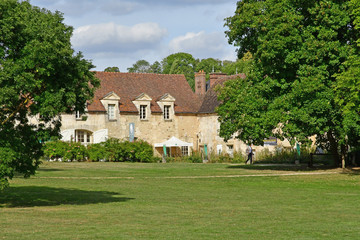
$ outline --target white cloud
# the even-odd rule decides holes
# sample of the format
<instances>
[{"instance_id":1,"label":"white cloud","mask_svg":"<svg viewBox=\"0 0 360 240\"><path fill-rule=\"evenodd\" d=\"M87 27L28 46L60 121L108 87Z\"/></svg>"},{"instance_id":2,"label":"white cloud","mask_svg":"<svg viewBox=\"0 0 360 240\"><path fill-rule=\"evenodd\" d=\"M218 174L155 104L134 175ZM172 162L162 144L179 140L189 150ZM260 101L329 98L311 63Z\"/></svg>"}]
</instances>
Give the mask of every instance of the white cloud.
<instances>
[{"instance_id":1,"label":"white cloud","mask_svg":"<svg viewBox=\"0 0 360 240\"><path fill-rule=\"evenodd\" d=\"M150 48L156 48L158 45L167 34L167 30L161 27L156 23L143 23L137 24L131 27L120 25L110 22L110 23L91 25L83 26L75 29L72 41L73 46L78 50L91 53L112 52L110 53L134 52Z\"/></svg>"},{"instance_id":2,"label":"white cloud","mask_svg":"<svg viewBox=\"0 0 360 240\"><path fill-rule=\"evenodd\" d=\"M195 33L191 32L187 33L183 36L177 37L170 41L169 46L171 52L184 52L191 53L194 57L199 58L206 58L210 57L217 58L222 58L228 55L228 51L225 37L223 33L218 32L208 33L201 31L202 32Z\"/></svg>"}]
</instances>

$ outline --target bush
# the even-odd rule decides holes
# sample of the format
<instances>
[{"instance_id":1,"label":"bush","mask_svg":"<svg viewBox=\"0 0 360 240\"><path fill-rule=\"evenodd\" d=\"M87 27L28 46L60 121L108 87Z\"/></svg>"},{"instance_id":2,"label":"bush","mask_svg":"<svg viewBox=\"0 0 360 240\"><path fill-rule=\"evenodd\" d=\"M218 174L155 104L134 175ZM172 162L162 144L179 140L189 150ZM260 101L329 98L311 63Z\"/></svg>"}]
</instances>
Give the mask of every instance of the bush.
<instances>
[{"instance_id":1,"label":"bush","mask_svg":"<svg viewBox=\"0 0 360 240\"><path fill-rule=\"evenodd\" d=\"M64 160L67 161L75 161L73 160L79 161L83 161L87 160L87 157L88 155L86 147L81 144L82 143L76 142L68 142L67 145L68 146L66 151L64 155Z\"/></svg>"},{"instance_id":2,"label":"bush","mask_svg":"<svg viewBox=\"0 0 360 240\"><path fill-rule=\"evenodd\" d=\"M44 151L44 156L49 159L52 160L59 161L57 160L64 161L84 161L86 160L88 155L86 147L81 144L82 143L74 142L52 141L50 141L45 143L43 151Z\"/></svg>"},{"instance_id":3,"label":"bush","mask_svg":"<svg viewBox=\"0 0 360 240\"><path fill-rule=\"evenodd\" d=\"M88 151L89 161L93 161L94 162L102 160L106 160L107 153L105 148L104 145L105 144L99 143L95 144L93 144L88 146L87 151Z\"/></svg>"},{"instance_id":4,"label":"bush","mask_svg":"<svg viewBox=\"0 0 360 240\"><path fill-rule=\"evenodd\" d=\"M61 160L64 158L65 154L68 149L67 147L67 143L62 141L48 141L50 142L46 142L43 149L44 155L47 159L58 161L56 160Z\"/></svg>"},{"instance_id":5,"label":"bush","mask_svg":"<svg viewBox=\"0 0 360 240\"><path fill-rule=\"evenodd\" d=\"M244 156L239 152L234 151L232 157L230 154L222 152L223 153L217 154L213 150L210 154L209 158L209 162L212 163L244 163L246 160Z\"/></svg>"},{"instance_id":6,"label":"bush","mask_svg":"<svg viewBox=\"0 0 360 240\"><path fill-rule=\"evenodd\" d=\"M153 159L153 150L152 146L148 143L144 141L129 142L127 141L122 142L118 139L112 138L105 142L96 144L92 144L88 146L87 150L87 154L89 157L89 161L98 161L102 160L114 162L122 162L126 161L135 162L153 162L158 160Z\"/></svg>"},{"instance_id":7,"label":"bush","mask_svg":"<svg viewBox=\"0 0 360 240\"><path fill-rule=\"evenodd\" d=\"M310 157L310 152L311 150L307 148L303 148L301 149L301 153L300 157L295 149L292 149L276 148L274 152L270 152L269 149L266 148L261 151L255 153L255 160L253 160L257 162L268 163L294 163L298 159L300 163L304 163L309 161Z\"/></svg>"}]
</instances>

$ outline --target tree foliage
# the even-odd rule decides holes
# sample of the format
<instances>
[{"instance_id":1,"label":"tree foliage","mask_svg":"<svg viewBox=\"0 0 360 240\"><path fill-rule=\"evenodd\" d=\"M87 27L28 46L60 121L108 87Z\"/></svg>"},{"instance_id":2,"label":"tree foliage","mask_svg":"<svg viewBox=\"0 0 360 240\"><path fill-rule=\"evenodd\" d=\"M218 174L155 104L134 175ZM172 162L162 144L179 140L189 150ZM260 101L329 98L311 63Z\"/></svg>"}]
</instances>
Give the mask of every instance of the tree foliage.
<instances>
[{"instance_id":1,"label":"tree foliage","mask_svg":"<svg viewBox=\"0 0 360 240\"><path fill-rule=\"evenodd\" d=\"M170 55L163 59L162 63L163 73L166 74L184 74L188 82L192 89L194 89L195 85L194 76L196 61L191 54L185 53L176 53Z\"/></svg>"},{"instance_id":2,"label":"tree foliage","mask_svg":"<svg viewBox=\"0 0 360 240\"><path fill-rule=\"evenodd\" d=\"M114 66L112 67L108 67L104 69L104 72L120 72L119 68Z\"/></svg>"},{"instance_id":3,"label":"tree foliage","mask_svg":"<svg viewBox=\"0 0 360 240\"><path fill-rule=\"evenodd\" d=\"M194 79L195 75L194 73L203 70L206 74L207 81L209 79L209 74L213 72L222 72L231 75L238 73L247 73L250 69L249 67L252 63L252 57L251 53L247 53L243 58L234 62L227 60L223 61L216 59L212 58L202 59L195 59L191 54L187 53L175 53L177 54L172 54L166 57L160 62L156 61L152 64L145 60L138 60L131 68L127 68L128 72L139 73L147 73L170 74L184 74L190 86L194 89L195 80Z\"/></svg>"},{"instance_id":4,"label":"tree foliage","mask_svg":"<svg viewBox=\"0 0 360 240\"><path fill-rule=\"evenodd\" d=\"M94 89L98 85L98 81L89 70L93 67L91 63L83 59L81 53L75 54L71 47L70 38L72 34L73 28L62 23L63 18L60 12L52 13L46 10L31 6L28 1L4 0L0 3L0 188L5 187L16 171L27 177L34 173L39 163L39 159L42 154L42 142L59 133L60 121L59 113L64 112L71 112L75 109L83 110L86 101L92 97Z\"/></svg>"},{"instance_id":5,"label":"tree foliage","mask_svg":"<svg viewBox=\"0 0 360 240\"><path fill-rule=\"evenodd\" d=\"M126 69L130 72L133 73L147 73L151 72L150 63L148 61L144 60L139 60L131 67Z\"/></svg>"},{"instance_id":6,"label":"tree foliage","mask_svg":"<svg viewBox=\"0 0 360 240\"><path fill-rule=\"evenodd\" d=\"M304 143L308 142L308 137L316 135L318 144L336 154L340 151L344 157L348 142L344 124L344 116L338 103L334 97L337 84L337 74L344 73L344 63L352 58L348 56L358 56L355 43L359 32L354 27L355 17L352 13L353 8L348 1L331 0L327 1L285 0L244 0L238 2L236 11L234 16L227 18L226 25L229 29L226 33L230 43L238 47L237 51L239 59L249 52L253 57L253 62L246 81L238 80L228 83L221 92L220 99L225 103L219 107L219 112L221 125L220 134L228 140L235 132L238 138L245 141L261 144L263 139L272 135Z\"/></svg>"}]
</instances>

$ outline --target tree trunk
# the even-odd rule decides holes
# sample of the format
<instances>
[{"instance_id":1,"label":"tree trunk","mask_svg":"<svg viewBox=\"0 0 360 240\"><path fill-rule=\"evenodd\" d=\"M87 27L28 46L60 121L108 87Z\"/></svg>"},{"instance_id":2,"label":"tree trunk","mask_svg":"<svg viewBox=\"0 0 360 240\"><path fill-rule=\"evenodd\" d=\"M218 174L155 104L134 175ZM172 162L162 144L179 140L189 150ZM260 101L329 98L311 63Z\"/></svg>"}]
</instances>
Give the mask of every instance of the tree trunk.
<instances>
[{"instance_id":1,"label":"tree trunk","mask_svg":"<svg viewBox=\"0 0 360 240\"><path fill-rule=\"evenodd\" d=\"M333 154L334 158L334 163L336 167L338 167L342 166L342 160L340 154L339 156L338 147L338 143L334 137L331 130L327 133L327 137L329 141L330 145L330 153Z\"/></svg>"},{"instance_id":2,"label":"tree trunk","mask_svg":"<svg viewBox=\"0 0 360 240\"><path fill-rule=\"evenodd\" d=\"M341 164L342 168L345 168L346 166L345 161L347 153L347 146L342 144L340 147L341 151Z\"/></svg>"}]
</instances>

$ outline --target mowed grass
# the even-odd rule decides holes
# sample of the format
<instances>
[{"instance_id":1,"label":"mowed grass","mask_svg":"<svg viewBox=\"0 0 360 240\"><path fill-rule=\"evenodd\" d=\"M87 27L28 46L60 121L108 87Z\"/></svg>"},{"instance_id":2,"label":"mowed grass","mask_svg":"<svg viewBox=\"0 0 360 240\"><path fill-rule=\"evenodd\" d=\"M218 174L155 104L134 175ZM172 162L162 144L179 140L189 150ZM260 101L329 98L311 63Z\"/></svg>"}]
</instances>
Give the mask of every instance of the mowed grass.
<instances>
[{"instance_id":1,"label":"mowed grass","mask_svg":"<svg viewBox=\"0 0 360 240\"><path fill-rule=\"evenodd\" d=\"M360 201L360 175L338 169L323 170L295 169L291 167L229 165L225 164L186 164L94 163L52 163L44 162L36 175L27 180L16 176L11 182L11 187L0 195L0 239L360 239L360 214L358 208Z\"/></svg>"}]
</instances>

